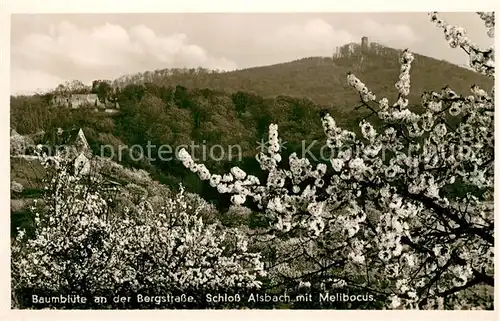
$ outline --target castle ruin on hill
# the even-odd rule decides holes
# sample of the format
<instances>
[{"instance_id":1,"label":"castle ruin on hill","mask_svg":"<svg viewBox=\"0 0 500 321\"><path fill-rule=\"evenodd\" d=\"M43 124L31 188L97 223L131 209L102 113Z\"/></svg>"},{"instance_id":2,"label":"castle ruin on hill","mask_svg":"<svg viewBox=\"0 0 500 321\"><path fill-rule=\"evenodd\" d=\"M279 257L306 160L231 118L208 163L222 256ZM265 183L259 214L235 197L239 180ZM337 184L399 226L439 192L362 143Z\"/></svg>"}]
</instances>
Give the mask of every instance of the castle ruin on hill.
<instances>
[{"instance_id":1,"label":"castle ruin on hill","mask_svg":"<svg viewBox=\"0 0 500 321\"><path fill-rule=\"evenodd\" d=\"M364 51L368 50L368 37L364 36L363 36L361 40L361 50Z\"/></svg>"},{"instance_id":2,"label":"castle ruin on hill","mask_svg":"<svg viewBox=\"0 0 500 321\"><path fill-rule=\"evenodd\" d=\"M85 106L93 107L93 108L105 110L107 112L111 112L115 111L119 109L119 105L117 100L104 99L104 101L100 100L97 94L90 93L92 94L78 94L56 95L53 97L52 104L55 106L61 106L69 108L76 109Z\"/></svg>"},{"instance_id":3,"label":"castle ruin on hill","mask_svg":"<svg viewBox=\"0 0 500 321\"><path fill-rule=\"evenodd\" d=\"M363 36L360 42L358 43L353 42L345 45L336 47L336 50L333 54L333 58L344 58L361 55L367 53L372 53L380 55L392 55L398 51L398 50L384 46L378 43L374 42L369 42L368 36Z\"/></svg>"}]
</instances>

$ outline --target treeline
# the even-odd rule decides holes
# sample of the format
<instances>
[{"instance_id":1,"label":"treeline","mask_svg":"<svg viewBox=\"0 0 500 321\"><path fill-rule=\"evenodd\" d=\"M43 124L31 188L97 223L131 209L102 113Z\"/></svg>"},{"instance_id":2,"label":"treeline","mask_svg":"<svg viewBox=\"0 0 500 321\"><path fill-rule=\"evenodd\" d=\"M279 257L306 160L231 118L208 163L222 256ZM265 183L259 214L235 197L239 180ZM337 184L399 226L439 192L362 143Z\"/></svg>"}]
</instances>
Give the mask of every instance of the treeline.
<instances>
[{"instance_id":1,"label":"treeline","mask_svg":"<svg viewBox=\"0 0 500 321\"><path fill-rule=\"evenodd\" d=\"M147 152L148 144L157 146L157 148L150 148L152 156L158 155L158 146L168 145L174 150L178 146L196 144L195 155L201 159L205 148L205 163L214 171L224 171L233 166L239 166L247 171L259 173L259 168L254 156L258 153L259 141L267 139L268 126L271 122L279 124L281 137L285 143L285 154L296 152L300 154L304 144L306 149L313 140L318 140L310 150L317 153L325 141L321 127L319 113L323 110L329 110L342 125L351 128L356 127L360 119L367 115L366 111L356 111L319 105L308 99L302 99L280 96L273 98L264 98L255 94L240 91L232 94L208 89L191 89L181 86L160 86L150 83L139 85L128 85L116 93L120 106L120 114L112 116L95 112L90 108L71 109L51 107L48 95L11 97L11 127L21 134L31 134L42 131L53 131L60 127L66 129L77 127L82 128L95 154L100 154L102 145L115 146L115 152L121 146L133 147L134 151L124 151L120 160L114 159L125 165L146 169L162 182L175 187L181 180L188 189L208 197L217 196L210 187L200 183L199 179L187 171L179 162L143 159L135 161L140 146ZM221 146L214 150L215 160L209 158L210 148L215 145ZM233 158L228 159L230 146ZM225 156L220 160L216 159Z\"/></svg>"}]
</instances>

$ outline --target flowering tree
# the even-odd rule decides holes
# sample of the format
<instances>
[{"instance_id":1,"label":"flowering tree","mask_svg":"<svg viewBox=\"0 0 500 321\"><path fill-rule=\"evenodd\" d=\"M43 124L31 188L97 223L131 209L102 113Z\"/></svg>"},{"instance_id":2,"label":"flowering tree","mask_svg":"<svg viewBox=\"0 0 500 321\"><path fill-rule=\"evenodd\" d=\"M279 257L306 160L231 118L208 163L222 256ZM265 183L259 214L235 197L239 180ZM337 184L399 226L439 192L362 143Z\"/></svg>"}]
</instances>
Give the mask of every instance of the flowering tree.
<instances>
[{"instance_id":1,"label":"flowering tree","mask_svg":"<svg viewBox=\"0 0 500 321\"><path fill-rule=\"evenodd\" d=\"M322 122L328 145L331 149L330 168L325 164L314 166L306 159L291 155L287 165L283 165L278 142L278 125L269 125L269 150L257 156L262 169L268 172L266 183L234 166L226 175L213 174L202 164L196 164L184 149L178 155L185 166L222 193L229 193L234 204L255 203L273 223L268 233L260 237L266 241L275 240L275 259L269 271L273 284L298 283L324 290L333 288L362 289L385 299L386 308L493 308L493 255L494 251L493 212L489 206L493 193L494 136L493 132L494 92L489 93L473 84L470 96L462 96L446 86L439 92L423 93L421 104L425 111L418 113L408 108L411 64L415 57L405 49L400 58L401 67L399 79L395 85L399 93L398 100L391 105L386 97L380 100L352 73L347 74L347 81L360 95L362 105L385 125L377 129L365 120L360 122L360 135L340 128L328 113L322 114ZM465 29L447 24L434 12L429 16L444 32L450 46L462 48L469 56L471 67L479 73L494 77L494 48L482 50L465 36ZM479 13L479 17L484 20L490 37L494 36L494 13Z\"/></svg>"},{"instance_id":2,"label":"flowering tree","mask_svg":"<svg viewBox=\"0 0 500 321\"><path fill-rule=\"evenodd\" d=\"M136 294L160 296L170 294L191 294L197 299L209 290L254 289L260 287L259 277L265 275L259 253L250 253L247 249L247 242L244 235L234 230L221 230L216 224L206 225L199 216L200 206L193 206L185 196L183 188L174 198L165 199L162 205L154 207L146 200L138 204L140 215L114 215L111 204L117 199L112 196L120 191L107 190L92 176L74 176L62 159L51 158L57 167L54 177L48 187L45 203L49 206L43 210L35 208L35 236L29 239L21 229L12 245L12 267L13 293L19 307L25 307L30 304L32 294L44 295L77 294L89 296L132 295ZM100 304L93 307L101 309L108 306ZM148 304L142 304L137 307L146 308ZM203 301L198 301L198 306L204 305ZM188 308L197 306L188 303Z\"/></svg>"}]
</instances>

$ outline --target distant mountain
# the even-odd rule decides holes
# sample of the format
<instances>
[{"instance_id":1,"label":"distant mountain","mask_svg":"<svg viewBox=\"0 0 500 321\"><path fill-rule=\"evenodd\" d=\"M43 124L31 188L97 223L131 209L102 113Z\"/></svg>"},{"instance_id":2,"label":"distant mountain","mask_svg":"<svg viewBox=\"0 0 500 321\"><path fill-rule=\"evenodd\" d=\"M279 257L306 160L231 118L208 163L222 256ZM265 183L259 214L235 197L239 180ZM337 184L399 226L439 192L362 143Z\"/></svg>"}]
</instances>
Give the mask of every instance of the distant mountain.
<instances>
[{"instance_id":1,"label":"distant mountain","mask_svg":"<svg viewBox=\"0 0 500 321\"><path fill-rule=\"evenodd\" d=\"M358 100L356 93L347 86L346 73L352 70L379 98L386 97L393 100L397 95L394 85L398 78L400 65L398 60L401 50L391 48L374 43L364 46L354 42L338 48L333 57L311 57L274 65L257 67L227 72L215 72L203 69L166 69L146 72L120 77L114 81L114 86L121 87L131 84L152 83L162 86L173 86L180 85L191 89L206 88L233 93L239 91L250 92L266 98L283 95L298 98L308 98L318 104L340 107L356 104ZM471 70L445 61L417 54L412 65L411 76L412 90L410 94L410 104L419 104L421 92L432 90L438 91L447 84L459 94L468 94L471 85L476 84L489 90L494 81Z\"/></svg>"}]
</instances>

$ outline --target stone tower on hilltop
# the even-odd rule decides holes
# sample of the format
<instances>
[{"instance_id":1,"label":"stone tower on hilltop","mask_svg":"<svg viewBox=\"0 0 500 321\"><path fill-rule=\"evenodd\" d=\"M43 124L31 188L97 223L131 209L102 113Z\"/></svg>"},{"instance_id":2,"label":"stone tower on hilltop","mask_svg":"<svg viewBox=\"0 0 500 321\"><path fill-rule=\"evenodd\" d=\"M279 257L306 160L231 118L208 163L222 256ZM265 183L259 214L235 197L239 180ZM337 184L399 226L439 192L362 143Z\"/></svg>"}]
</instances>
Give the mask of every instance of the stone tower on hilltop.
<instances>
[{"instance_id":1,"label":"stone tower on hilltop","mask_svg":"<svg viewBox=\"0 0 500 321\"><path fill-rule=\"evenodd\" d=\"M364 36L361 39L361 44L353 42L350 43L336 48L335 52L334 52L333 56L334 60L336 58L349 57L353 55L359 56L360 54L362 57L362 53L365 53L373 49L375 43L370 46L369 44L368 37Z\"/></svg>"},{"instance_id":2,"label":"stone tower on hilltop","mask_svg":"<svg viewBox=\"0 0 500 321\"><path fill-rule=\"evenodd\" d=\"M368 45L369 45L368 41L368 37L364 36L361 39L361 50L364 52L368 51Z\"/></svg>"}]
</instances>

